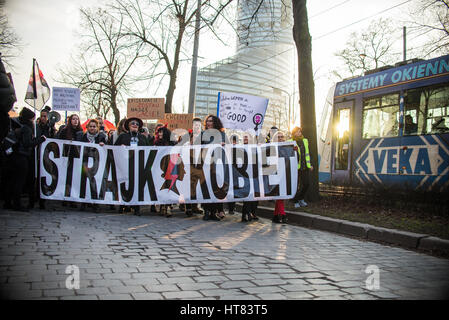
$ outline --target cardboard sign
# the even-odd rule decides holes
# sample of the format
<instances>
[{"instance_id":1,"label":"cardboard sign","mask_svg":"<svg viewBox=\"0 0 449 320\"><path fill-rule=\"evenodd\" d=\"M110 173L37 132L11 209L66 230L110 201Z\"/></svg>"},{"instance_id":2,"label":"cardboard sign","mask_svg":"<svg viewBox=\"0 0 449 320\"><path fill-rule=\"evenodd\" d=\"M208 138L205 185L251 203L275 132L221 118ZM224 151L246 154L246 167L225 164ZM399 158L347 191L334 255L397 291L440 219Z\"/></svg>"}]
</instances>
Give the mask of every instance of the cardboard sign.
<instances>
[{"instance_id":1,"label":"cardboard sign","mask_svg":"<svg viewBox=\"0 0 449 320\"><path fill-rule=\"evenodd\" d=\"M80 111L80 89L76 88L53 87L52 102L52 107L53 111Z\"/></svg>"},{"instance_id":2,"label":"cardboard sign","mask_svg":"<svg viewBox=\"0 0 449 320\"><path fill-rule=\"evenodd\" d=\"M134 117L139 118L143 120L154 119L163 119L165 111L165 98L129 98L127 102L127 118Z\"/></svg>"},{"instance_id":3,"label":"cardboard sign","mask_svg":"<svg viewBox=\"0 0 449 320\"><path fill-rule=\"evenodd\" d=\"M168 129L172 131L179 128L188 130L192 129L193 123L193 114L179 114L167 113L164 115L164 119L161 119L160 122L169 124L167 125Z\"/></svg>"}]
</instances>

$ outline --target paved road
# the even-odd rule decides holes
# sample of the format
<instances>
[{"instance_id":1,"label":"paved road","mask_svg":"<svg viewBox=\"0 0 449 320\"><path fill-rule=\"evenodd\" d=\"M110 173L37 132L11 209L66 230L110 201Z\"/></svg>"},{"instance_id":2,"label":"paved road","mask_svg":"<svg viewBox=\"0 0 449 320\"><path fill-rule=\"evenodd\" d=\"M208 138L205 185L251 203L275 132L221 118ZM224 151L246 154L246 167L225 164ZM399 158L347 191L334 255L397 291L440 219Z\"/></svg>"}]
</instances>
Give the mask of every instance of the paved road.
<instances>
[{"instance_id":1,"label":"paved road","mask_svg":"<svg viewBox=\"0 0 449 320\"><path fill-rule=\"evenodd\" d=\"M261 219L256 222L240 223L240 215L228 216L222 221L203 221L200 216L187 217L179 212L170 219L153 214L140 217L110 212L99 213L71 211L35 211L24 213L0 210L0 290L3 298L16 299L230 299L234 300L273 299L441 299L449 297L449 260L402 249L349 238L330 233L289 225L272 224L271 220ZM79 289L66 289L74 286L79 269Z\"/></svg>"}]
</instances>

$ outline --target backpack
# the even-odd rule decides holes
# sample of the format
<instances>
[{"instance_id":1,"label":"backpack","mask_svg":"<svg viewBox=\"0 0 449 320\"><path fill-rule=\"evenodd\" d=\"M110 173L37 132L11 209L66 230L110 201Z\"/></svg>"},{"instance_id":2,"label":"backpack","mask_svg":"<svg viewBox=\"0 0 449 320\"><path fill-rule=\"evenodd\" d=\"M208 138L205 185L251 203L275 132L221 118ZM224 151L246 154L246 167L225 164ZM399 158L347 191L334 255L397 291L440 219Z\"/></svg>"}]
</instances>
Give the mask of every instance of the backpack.
<instances>
[{"instance_id":1,"label":"backpack","mask_svg":"<svg viewBox=\"0 0 449 320\"><path fill-rule=\"evenodd\" d=\"M11 121L14 121L14 127L11 122L11 124L7 135L1 142L0 146L0 150L4 155L8 156L12 154L17 149L20 137L15 130L20 129L24 126L14 119L11 119ZM17 128L17 124L19 127Z\"/></svg>"}]
</instances>

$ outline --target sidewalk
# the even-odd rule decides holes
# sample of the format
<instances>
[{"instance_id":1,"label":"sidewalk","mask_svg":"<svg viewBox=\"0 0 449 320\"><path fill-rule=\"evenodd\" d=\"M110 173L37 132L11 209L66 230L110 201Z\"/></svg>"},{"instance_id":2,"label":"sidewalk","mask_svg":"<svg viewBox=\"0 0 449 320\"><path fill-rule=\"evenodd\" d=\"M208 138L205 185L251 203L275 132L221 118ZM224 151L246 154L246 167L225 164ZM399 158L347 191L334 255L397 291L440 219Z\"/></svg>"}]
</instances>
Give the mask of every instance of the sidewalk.
<instances>
[{"instance_id":1,"label":"sidewalk","mask_svg":"<svg viewBox=\"0 0 449 320\"><path fill-rule=\"evenodd\" d=\"M298 211L286 211L289 223L309 228L332 232L339 234L397 246L420 251L431 254L439 255L445 257L449 257L449 240L439 238L428 235L409 232L393 229L389 229L361 223L336 219ZM271 219L273 216L274 208L259 205L257 209L257 214L262 217ZM243 203L237 203L236 208L240 211Z\"/></svg>"}]
</instances>

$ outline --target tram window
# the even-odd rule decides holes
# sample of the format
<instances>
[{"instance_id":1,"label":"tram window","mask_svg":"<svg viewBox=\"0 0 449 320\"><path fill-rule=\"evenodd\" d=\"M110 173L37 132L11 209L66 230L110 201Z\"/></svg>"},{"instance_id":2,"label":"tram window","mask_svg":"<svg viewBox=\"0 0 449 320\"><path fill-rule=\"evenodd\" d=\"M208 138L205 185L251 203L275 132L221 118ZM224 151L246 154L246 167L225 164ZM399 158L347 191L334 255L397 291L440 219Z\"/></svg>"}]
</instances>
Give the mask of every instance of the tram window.
<instances>
[{"instance_id":1,"label":"tram window","mask_svg":"<svg viewBox=\"0 0 449 320\"><path fill-rule=\"evenodd\" d=\"M328 105L325 111L326 112L325 119L323 125L322 129L321 127L321 132L320 139L324 142L325 142L327 135L327 131L328 133L330 119L332 111L332 105Z\"/></svg>"},{"instance_id":2,"label":"tram window","mask_svg":"<svg viewBox=\"0 0 449 320\"><path fill-rule=\"evenodd\" d=\"M391 137L398 136L399 112L399 94L390 94L388 95L366 99L364 101L362 138L366 139L381 137Z\"/></svg>"},{"instance_id":3,"label":"tram window","mask_svg":"<svg viewBox=\"0 0 449 320\"><path fill-rule=\"evenodd\" d=\"M417 126L416 134L425 134L449 132L449 85L443 86L432 86L410 90L407 91L405 99L405 115L411 116ZM405 122L404 129L404 135L412 134L407 129L407 125Z\"/></svg>"},{"instance_id":4,"label":"tram window","mask_svg":"<svg viewBox=\"0 0 449 320\"><path fill-rule=\"evenodd\" d=\"M350 111L349 107L344 109L339 109L337 113L336 131L336 141L335 164L335 170L348 170L348 159L350 139L349 133L350 127Z\"/></svg>"}]
</instances>

